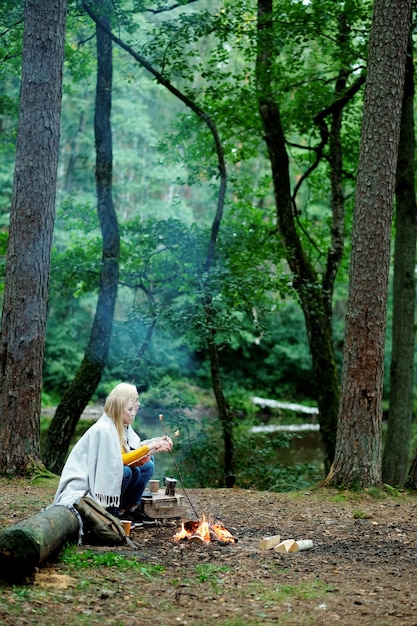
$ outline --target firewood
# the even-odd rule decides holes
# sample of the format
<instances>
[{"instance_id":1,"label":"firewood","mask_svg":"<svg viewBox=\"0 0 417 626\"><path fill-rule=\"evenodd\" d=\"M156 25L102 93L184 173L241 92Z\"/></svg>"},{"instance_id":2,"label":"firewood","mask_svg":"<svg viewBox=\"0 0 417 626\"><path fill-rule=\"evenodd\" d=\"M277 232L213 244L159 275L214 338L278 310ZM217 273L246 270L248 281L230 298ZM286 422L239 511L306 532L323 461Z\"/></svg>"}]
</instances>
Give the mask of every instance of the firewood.
<instances>
[{"instance_id":1,"label":"firewood","mask_svg":"<svg viewBox=\"0 0 417 626\"><path fill-rule=\"evenodd\" d=\"M195 543L201 543L201 544L205 543L204 537L199 533L195 533L189 537L189 541Z\"/></svg>"},{"instance_id":2,"label":"firewood","mask_svg":"<svg viewBox=\"0 0 417 626\"><path fill-rule=\"evenodd\" d=\"M278 552L285 553L296 552L298 551L298 547L297 542L291 539L288 539L283 541L274 547L274 550Z\"/></svg>"},{"instance_id":3,"label":"firewood","mask_svg":"<svg viewBox=\"0 0 417 626\"><path fill-rule=\"evenodd\" d=\"M262 550L269 550L273 548L280 543L281 539L280 535L275 535L273 536L269 536L262 538L259 542L259 548Z\"/></svg>"},{"instance_id":4,"label":"firewood","mask_svg":"<svg viewBox=\"0 0 417 626\"><path fill-rule=\"evenodd\" d=\"M76 514L66 507L57 505L48 508L33 517L2 530L0 534L0 578L8 580L17 580L26 576L47 559L59 551L65 542L71 539L75 540L78 538L79 524Z\"/></svg>"},{"instance_id":5,"label":"firewood","mask_svg":"<svg viewBox=\"0 0 417 626\"><path fill-rule=\"evenodd\" d=\"M274 547L275 551L283 553L292 553L300 551L309 549L313 547L313 543L312 540L299 540L297 541L290 539L285 540Z\"/></svg>"}]
</instances>

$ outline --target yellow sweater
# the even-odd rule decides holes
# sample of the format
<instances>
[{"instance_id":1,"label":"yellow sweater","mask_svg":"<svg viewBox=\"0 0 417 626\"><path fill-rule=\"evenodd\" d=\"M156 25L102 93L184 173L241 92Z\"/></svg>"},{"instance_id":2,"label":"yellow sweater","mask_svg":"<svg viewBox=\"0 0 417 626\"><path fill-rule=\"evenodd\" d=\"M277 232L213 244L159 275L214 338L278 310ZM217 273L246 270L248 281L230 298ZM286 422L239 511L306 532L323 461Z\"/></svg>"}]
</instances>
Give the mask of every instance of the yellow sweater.
<instances>
[{"instance_id":1,"label":"yellow sweater","mask_svg":"<svg viewBox=\"0 0 417 626\"><path fill-rule=\"evenodd\" d=\"M149 446L145 445L132 451L126 453L122 451L123 465L129 465L140 460L142 458L148 455L150 450Z\"/></svg>"}]
</instances>

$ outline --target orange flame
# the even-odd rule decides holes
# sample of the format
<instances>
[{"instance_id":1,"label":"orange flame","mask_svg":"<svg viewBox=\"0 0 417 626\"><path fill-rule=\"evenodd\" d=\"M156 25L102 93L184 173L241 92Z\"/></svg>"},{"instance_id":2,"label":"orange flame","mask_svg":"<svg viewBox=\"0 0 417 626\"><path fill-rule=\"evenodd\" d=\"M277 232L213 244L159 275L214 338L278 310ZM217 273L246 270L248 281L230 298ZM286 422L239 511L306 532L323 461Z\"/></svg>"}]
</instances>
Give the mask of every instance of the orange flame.
<instances>
[{"instance_id":1,"label":"orange flame","mask_svg":"<svg viewBox=\"0 0 417 626\"><path fill-rule=\"evenodd\" d=\"M208 522L203 514L202 520L182 522L181 530L174 535L174 541L188 540L194 542L207 543L214 539L216 541L237 543L237 538L225 527L219 523L214 523L210 518Z\"/></svg>"}]
</instances>

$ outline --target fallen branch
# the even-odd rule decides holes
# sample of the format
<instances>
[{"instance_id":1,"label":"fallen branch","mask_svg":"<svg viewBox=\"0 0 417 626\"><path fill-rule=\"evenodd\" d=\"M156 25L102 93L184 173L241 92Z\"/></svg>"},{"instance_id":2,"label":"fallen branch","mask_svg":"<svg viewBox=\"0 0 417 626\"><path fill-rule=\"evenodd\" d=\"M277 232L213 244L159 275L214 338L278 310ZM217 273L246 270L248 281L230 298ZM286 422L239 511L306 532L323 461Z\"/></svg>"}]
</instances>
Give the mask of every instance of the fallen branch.
<instances>
[{"instance_id":1,"label":"fallen branch","mask_svg":"<svg viewBox=\"0 0 417 626\"><path fill-rule=\"evenodd\" d=\"M260 406L263 408L267 407L272 408L279 408L293 411L301 413L312 414L318 414L319 412L317 407L309 407L304 405L292 403L278 401L271 399L262 398L254 396L255 397L251 397L253 404Z\"/></svg>"}]
</instances>

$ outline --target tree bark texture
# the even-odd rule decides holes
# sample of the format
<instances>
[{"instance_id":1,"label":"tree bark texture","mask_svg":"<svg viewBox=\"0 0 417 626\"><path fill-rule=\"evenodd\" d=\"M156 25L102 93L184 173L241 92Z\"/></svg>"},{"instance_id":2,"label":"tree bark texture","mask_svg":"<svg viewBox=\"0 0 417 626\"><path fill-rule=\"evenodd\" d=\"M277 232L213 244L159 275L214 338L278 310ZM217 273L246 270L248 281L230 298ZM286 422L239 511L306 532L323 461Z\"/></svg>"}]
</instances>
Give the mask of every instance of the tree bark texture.
<instances>
[{"instance_id":1,"label":"tree bark texture","mask_svg":"<svg viewBox=\"0 0 417 626\"><path fill-rule=\"evenodd\" d=\"M98 24L96 29L97 37L97 81L95 111L96 168L97 209L102 233L103 244L98 301L89 341L84 358L73 380L63 396L49 428L43 458L45 464L49 470L59 474L62 470L76 425L83 411L89 402L99 383L107 361L118 289L119 269L120 239L118 223L112 197L112 138L111 123L112 73L112 41ZM110 19L103 17L104 23L108 24Z\"/></svg>"},{"instance_id":2,"label":"tree bark texture","mask_svg":"<svg viewBox=\"0 0 417 626\"><path fill-rule=\"evenodd\" d=\"M415 168L414 101L414 80L413 47L410 37L406 62L405 80L397 170L396 195L396 217L393 292L392 346L390 376L390 391L388 425L383 456L382 473L384 483L396 486L403 486L407 480L408 461L413 413L414 379L415 315L415 273L417 222L417 208L414 172Z\"/></svg>"},{"instance_id":3,"label":"tree bark texture","mask_svg":"<svg viewBox=\"0 0 417 626\"><path fill-rule=\"evenodd\" d=\"M10 474L27 474L39 461L39 424L41 404L42 370L47 309L51 248L55 214L55 202L59 139L66 10L66 0L25 0L24 33L18 130L7 258L0 349L0 472Z\"/></svg>"},{"instance_id":4,"label":"tree bark texture","mask_svg":"<svg viewBox=\"0 0 417 626\"><path fill-rule=\"evenodd\" d=\"M327 484L364 487L381 483L381 439L383 374L392 213L402 105L408 30L410 21L411 1L397 0L375 0L368 54L368 64L361 143L355 201L348 299L341 392L335 460L326 480Z\"/></svg>"},{"instance_id":5,"label":"tree bark texture","mask_svg":"<svg viewBox=\"0 0 417 626\"><path fill-rule=\"evenodd\" d=\"M0 532L0 578L13 582L22 579L58 551L66 541L78 539L79 523L76 514L66 507L60 506L52 506L29 519L5 529Z\"/></svg>"}]
</instances>

